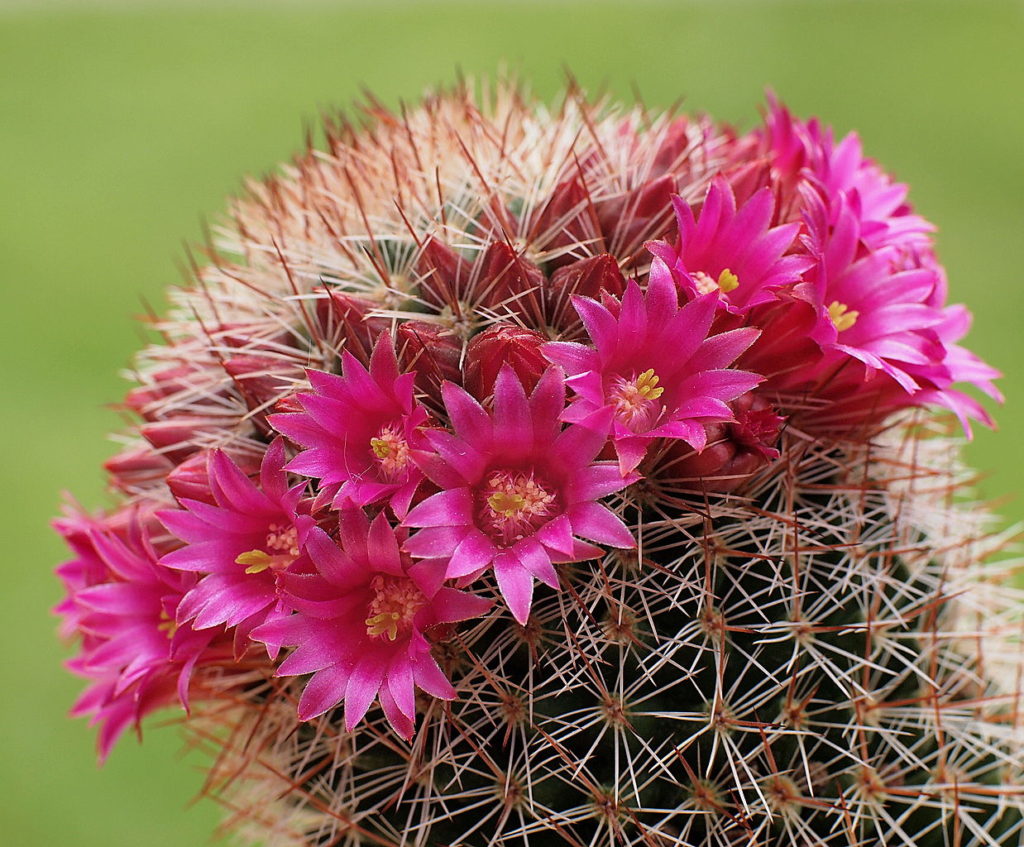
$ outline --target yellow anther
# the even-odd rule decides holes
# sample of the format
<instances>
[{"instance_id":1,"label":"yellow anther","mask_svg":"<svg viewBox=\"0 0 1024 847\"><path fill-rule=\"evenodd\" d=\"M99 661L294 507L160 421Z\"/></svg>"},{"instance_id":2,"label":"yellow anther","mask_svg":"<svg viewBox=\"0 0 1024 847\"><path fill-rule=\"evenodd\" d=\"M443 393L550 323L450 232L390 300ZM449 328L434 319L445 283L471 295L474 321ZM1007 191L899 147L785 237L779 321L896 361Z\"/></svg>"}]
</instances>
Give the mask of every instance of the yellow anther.
<instances>
[{"instance_id":1,"label":"yellow anther","mask_svg":"<svg viewBox=\"0 0 1024 847\"><path fill-rule=\"evenodd\" d=\"M653 369L648 369L640 374L636 379L635 383L637 394L642 398L646 400L656 400L660 398L664 392L664 388L658 386L659 378L655 373Z\"/></svg>"},{"instance_id":2,"label":"yellow anther","mask_svg":"<svg viewBox=\"0 0 1024 847\"><path fill-rule=\"evenodd\" d=\"M378 573L370 582L372 593L366 609L367 616L364 620L368 635L372 637L386 636L390 641L396 641L399 635L407 633L413 624L416 613L427 602L412 580L401 578L396 578Z\"/></svg>"},{"instance_id":3,"label":"yellow anther","mask_svg":"<svg viewBox=\"0 0 1024 847\"><path fill-rule=\"evenodd\" d=\"M410 462L410 452L408 444L400 431L391 426L384 426L377 435L369 440L369 445L374 456L379 463L382 471L388 476L396 476L404 472Z\"/></svg>"},{"instance_id":4,"label":"yellow anther","mask_svg":"<svg viewBox=\"0 0 1024 847\"><path fill-rule=\"evenodd\" d=\"M720 290L724 293L730 292L738 287L740 283L737 275L733 273L730 269L726 268L720 273L717 284Z\"/></svg>"},{"instance_id":5,"label":"yellow anther","mask_svg":"<svg viewBox=\"0 0 1024 847\"><path fill-rule=\"evenodd\" d=\"M525 508L527 504L526 498L520 494L503 491L497 491L489 496L487 500L488 506L494 514L502 517L510 518L518 516Z\"/></svg>"},{"instance_id":6,"label":"yellow anther","mask_svg":"<svg viewBox=\"0 0 1024 847\"><path fill-rule=\"evenodd\" d=\"M390 641L395 641L398 633L398 626L401 616L398 612L382 612L366 619L365 623L368 635L376 637L386 634Z\"/></svg>"},{"instance_id":7,"label":"yellow anther","mask_svg":"<svg viewBox=\"0 0 1024 847\"><path fill-rule=\"evenodd\" d=\"M853 310L849 310L848 306L838 301L833 301L828 307L828 314L837 331L841 332L853 326L856 322L859 316L859 311Z\"/></svg>"},{"instance_id":8,"label":"yellow anther","mask_svg":"<svg viewBox=\"0 0 1024 847\"><path fill-rule=\"evenodd\" d=\"M169 639L173 638L176 633L177 627L177 622L172 618L168 614L165 610L161 610L160 617L160 622L157 627L159 631L163 631Z\"/></svg>"},{"instance_id":9,"label":"yellow anther","mask_svg":"<svg viewBox=\"0 0 1024 847\"><path fill-rule=\"evenodd\" d=\"M255 549L240 554L235 558L235 563L246 566L245 573L250 574L254 574L259 573L269 568L274 563L274 559L266 551Z\"/></svg>"}]
</instances>

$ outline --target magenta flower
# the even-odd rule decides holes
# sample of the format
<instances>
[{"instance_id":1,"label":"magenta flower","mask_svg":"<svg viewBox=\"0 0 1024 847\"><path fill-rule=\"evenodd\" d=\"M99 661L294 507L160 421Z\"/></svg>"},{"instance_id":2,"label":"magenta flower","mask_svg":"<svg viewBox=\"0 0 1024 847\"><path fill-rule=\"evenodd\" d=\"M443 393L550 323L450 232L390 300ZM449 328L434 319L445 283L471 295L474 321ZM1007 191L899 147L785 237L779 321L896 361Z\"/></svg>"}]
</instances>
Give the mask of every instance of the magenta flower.
<instances>
[{"instance_id":1,"label":"magenta flower","mask_svg":"<svg viewBox=\"0 0 1024 847\"><path fill-rule=\"evenodd\" d=\"M595 347L573 342L548 343L544 350L549 360L564 367L576 396L563 418L591 427L608 415L612 420L612 436L623 472L631 470L641 462L651 438L679 438L700 451L706 443L705 424L733 421L733 413L726 404L763 381L760 375L727 368L759 335L758 329L742 328L707 337L720 295L711 291L680 307L677 288L664 261L654 258L646 294L631 280L620 302L608 297L604 305L583 296L573 300Z\"/></svg>"},{"instance_id":2,"label":"magenta flower","mask_svg":"<svg viewBox=\"0 0 1024 847\"><path fill-rule=\"evenodd\" d=\"M957 381L969 381L998 400L1000 394L991 381L999 373L954 344L967 332L967 312L959 307L944 307L945 287L941 274L926 266L906 268L896 247L886 247L867 252L863 251L862 223L850 199L843 195L826 200L820 197L815 204L808 192L809 241L818 255L818 267L810 273L811 285L802 287L819 316L810 336L826 353L812 375L825 380L824 394L839 386L835 379L847 359L854 359L866 368L860 383L878 371L895 381L907 399L903 404L933 403L953 409L967 427L968 418L989 419L978 403L950 386Z\"/></svg>"},{"instance_id":3,"label":"magenta flower","mask_svg":"<svg viewBox=\"0 0 1024 847\"><path fill-rule=\"evenodd\" d=\"M260 488L222 451L214 451L208 456L209 482L214 504L182 498L184 509L157 513L164 525L187 545L162 557L161 565L205 575L183 598L177 612L178 623L190 621L197 630L223 625L235 628L235 651L239 656L247 649L249 631L264 622L291 612L281 601L279 587L281 574L308 566L300 552L308 532L316 524L308 514L300 513L300 502L307 483L288 487L283 439L278 438L268 447L260 469Z\"/></svg>"},{"instance_id":4,"label":"magenta flower","mask_svg":"<svg viewBox=\"0 0 1024 847\"><path fill-rule=\"evenodd\" d=\"M795 118L775 98L770 98L765 128L761 133L775 172L792 193L797 208L804 204L794 187L807 180L831 198L846 195L861 225L861 236L867 248L896 247L903 252L917 254L931 251L930 233L935 227L915 213L907 200L907 186L895 182L870 159L864 157L860 140L856 133L851 133L836 144L831 129L822 127L816 118L806 122Z\"/></svg>"},{"instance_id":5,"label":"magenta flower","mask_svg":"<svg viewBox=\"0 0 1024 847\"><path fill-rule=\"evenodd\" d=\"M480 616L491 607L490 601L444 586L444 562L435 560L413 563L400 550L401 539L382 512L370 523L361 509L348 508L339 517L339 545L317 527L309 533L306 549L316 571L310 574L288 574L285 578L288 600L297 613L265 623L251 634L270 648L297 647L276 670L279 677L312 673L297 707L300 720L310 720L345 702L345 726L350 732L364 716L374 700L378 699L391 726L406 739L414 734L416 686L437 698L453 699L455 691L433 657L426 632L432 627Z\"/></svg>"},{"instance_id":6,"label":"magenta flower","mask_svg":"<svg viewBox=\"0 0 1024 847\"><path fill-rule=\"evenodd\" d=\"M347 503L362 506L388 499L397 516L405 514L422 476L412 460L412 452L425 444L420 430L427 421L427 411L414 400L415 373L400 373L391 337L382 332L373 350L368 371L349 351L342 355L342 376L316 371L307 372L315 393L301 393L296 396L304 412L277 414L268 418L274 428L305 448L287 465L288 470L321 480L321 487L332 492L334 508L341 508Z\"/></svg>"},{"instance_id":7,"label":"magenta flower","mask_svg":"<svg viewBox=\"0 0 1024 847\"><path fill-rule=\"evenodd\" d=\"M610 415L593 415L589 426L561 427L560 418L565 406L564 379L557 368L548 368L528 398L516 373L506 364L495 381L493 410L489 413L469 393L448 382L441 390L454 432L430 431L428 437L437 454L421 459L424 472L443 490L415 506L406 518L405 525L422 528L407 541L406 548L414 557L447 558L446 578L472 578L493 565L500 591L518 623L525 624L531 607L534 577L556 589L559 583L552 563L587 560L600 554L600 549L578 539L627 548L636 543L621 520L597 500L630 485L637 477L633 474L624 476L613 463L594 461L606 442Z\"/></svg>"},{"instance_id":8,"label":"magenta flower","mask_svg":"<svg viewBox=\"0 0 1024 847\"><path fill-rule=\"evenodd\" d=\"M649 242L648 249L667 264L690 299L712 292L718 293L722 307L733 313L743 313L760 304L775 299L773 291L785 285L798 282L802 272L813 264L805 255L785 255L800 228L799 222L773 227L774 202L771 189L766 187L758 191L738 209L732 188L724 177L717 177L711 185L697 219L690 206L678 196L672 198L679 230L679 244L675 247L665 242Z\"/></svg>"},{"instance_id":9,"label":"magenta flower","mask_svg":"<svg viewBox=\"0 0 1024 847\"><path fill-rule=\"evenodd\" d=\"M65 633L82 635L82 652L68 663L70 670L92 682L71 710L75 716L90 715L92 724L101 724L98 745L101 760L106 757L123 731L152 711L178 700L187 707L190 681L197 663L227 658L209 648L219 633L215 629L199 633L189 625L175 625L178 603L195 582L195 576L160 566L143 518L133 510L123 526L114 521L99 521L77 514L56 523L77 556L61 567L61 575L69 594L56 610L65 617Z\"/></svg>"}]
</instances>

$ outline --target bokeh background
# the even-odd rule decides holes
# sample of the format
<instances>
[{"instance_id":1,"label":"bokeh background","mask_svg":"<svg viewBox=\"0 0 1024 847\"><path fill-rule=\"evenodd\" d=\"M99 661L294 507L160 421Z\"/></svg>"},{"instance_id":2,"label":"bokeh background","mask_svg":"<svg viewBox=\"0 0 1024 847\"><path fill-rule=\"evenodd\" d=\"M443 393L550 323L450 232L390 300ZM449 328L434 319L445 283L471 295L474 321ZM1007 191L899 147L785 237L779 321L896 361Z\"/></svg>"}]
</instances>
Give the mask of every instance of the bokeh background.
<instances>
[{"instance_id":1,"label":"bokeh background","mask_svg":"<svg viewBox=\"0 0 1024 847\"><path fill-rule=\"evenodd\" d=\"M980 496L998 501L1007 525L1024 517L1021 499L1011 499L1024 468L1024 157L1024 5L994 0L665 2L358 3L296 2L68 2L0 0L0 247L2 400L0 404L3 585L0 698L0 841L13 847L191 847L208 843L220 812L207 800L186 809L201 785L200 759L181 754L178 732L153 721L143 749L126 736L102 770L95 765L92 730L64 717L80 686L59 667L68 652L58 644L49 609L60 597L51 569L65 554L47 526L65 489L91 508L107 503L99 464L116 449L105 434L121 424L111 407L127 388L119 373L141 341L134 319L145 300L161 308L164 287L177 283L186 248L247 174L266 174L298 147L321 109L344 106L366 85L386 102L415 98L427 85L508 67L530 81L541 96L554 97L569 67L584 85L666 106L681 96L689 106L750 128L769 85L800 115L817 114L840 131L858 130L868 151L909 184L918 210L939 225L939 249L949 271L954 299L968 301L977 318L969 345L1008 374L1001 384L1010 399L998 413L1000 433L979 432L967 455L981 473Z\"/></svg>"}]
</instances>

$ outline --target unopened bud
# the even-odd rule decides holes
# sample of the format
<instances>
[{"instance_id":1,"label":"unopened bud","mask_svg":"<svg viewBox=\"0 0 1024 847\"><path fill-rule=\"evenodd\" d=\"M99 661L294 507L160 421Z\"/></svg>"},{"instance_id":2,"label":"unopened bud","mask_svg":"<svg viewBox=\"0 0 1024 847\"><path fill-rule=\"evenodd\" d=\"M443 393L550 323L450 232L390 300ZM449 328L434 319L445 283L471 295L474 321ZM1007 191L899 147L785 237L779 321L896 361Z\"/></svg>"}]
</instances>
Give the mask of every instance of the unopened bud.
<instances>
[{"instance_id":1,"label":"unopened bud","mask_svg":"<svg viewBox=\"0 0 1024 847\"><path fill-rule=\"evenodd\" d=\"M682 441L673 442L659 457L655 474L680 486L698 491L725 493L733 491L741 485L756 471L778 456L779 452L774 446L780 434L784 421L763 398L749 392L729 403L735 415L736 421L710 424L706 427L707 445L703 451L696 451Z\"/></svg>"},{"instance_id":2,"label":"unopened bud","mask_svg":"<svg viewBox=\"0 0 1024 847\"><path fill-rule=\"evenodd\" d=\"M436 307L442 309L464 299L471 277L471 265L451 248L431 236L426 241L416 265L416 271L421 278L419 296Z\"/></svg>"},{"instance_id":3,"label":"unopened bud","mask_svg":"<svg viewBox=\"0 0 1024 847\"><path fill-rule=\"evenodd\" d=\"M204 433L214 432L222 429L223 423L215 419L192 417L182 417L148 423L140 426L140 433L151 445L174 464L179 464L199 449L197 444L203 440Z\"/></svg>"},{"instance_id":4,"label":"unopened bud","mask_svg":"<svg viewBox=\"0 0 1024 847\"><path fill-rule=\"evenodd\" d=\"M461 362L463 345L451 331L439 325L420 321L408 321L399 325L397 331L397 354L400 367L403 372L415 371L417 388L427 394L436 395L438 388L445 380L461 384L462 379Z\"/></svg>"},{"instance_id":5,"label":"unopened bud","mask_svg":"<svg viewBox=\"0 0 1024 847\"><path fill-rule=\"evenodd\" d=\"M303 370L299 363L276 357L256 355L236 355L225 361L223 367L233 379L248 408L255 413L252 417L253 423L266 435L272 431L264 418L272 410L273 404L303 378Z\"/></svg>"},{"instance_id":6,"label":"unopened bud","mask_svg":"<svg viewBox=\"0 0 1024 847\"><path fill-rule=\"evenodd\" d=\"M539 333L510 324L498 324L474 337L470 342L466 353L465 388L480 400L492 394L498 373L504 364L509 365L519 378L526 392L532 391L549 364L539 350L547 340Z\"/></svg>"},{"instance_id":7,"label":"unopened bud","mask_svg":"<svg viewBox=\"0 0 1024 847\"><path fill-rule=\"evenodd\" d=\"M580 244L592 243L599 234L592 218L588 192L577 177L559 183L554 190L531 228L530 239L537 249L552 254L548 264L555 268L574 262L573 248Z\"/></svg>"},{"instance_id":8,"label":"unopened bud","mask_svg":"<svg viewBox=\"0 0 1024 847\"><path fill-rule=\"evenodd\" d=\"M204 502L215 506L216 502L211 490L209 468L210 450L205 450L191 456L166 475L167 485L175 499L180 500L184 498ZM259 461L247 455L231 454L232 461L250 477L259 472Z\"/></svg>"},{"instance_id":9,"label":"unopened bud","mask_svg":"<svg viewBox=\"0 0 1024 847\"><path fill-rule=\"evenodd\" d=\"M578 324L579 320L571 301L571 295L581 295L599 300L603 291L620 298L625 290L626 281L619 269L617 260L607 252L576 261L553 272L547 298L548 324L557 330L567 330Z\"/></svg>"},{"instance_id":10,"label":"unopened bud","mask_svg":"<svg viewBox=\"0 0 1024 847\"><path fill-rule=\"evenodd\" d=\"M659 237L667 231L671 222L672 210L671 198L677 191L675 178L671 175L665 175L622 194L594 204L608 250L618 253L632 253L639 247L642 241Z\"/></svg>"},{"instance_id":11,"label":"unopened bud","mask_svg":"<svg viewBox=\"0 0 1024 847\"><path fill-rule=\"evenodd\" d=\"M542 271L516 252L504 240L491 243L478 260L474 269L474 281L472 298L482 306L499 307L505 304L512 304L517 311L529 310L530 303L534 302L539 305L545 281ZM539 308L533 310L539 312Z\"/></svg>"},{"instance_id":12,"label":"unopened bud","mask_svg":"<svg viewBox=\"0 0 1024 847\"><path fill-rule=\"evenodd\" d=\"M167 398L188 390L197 380L201 374L201 369L193 365L180 365L157 371L146 376L144 384L129 390L125 397L124 405L147 421L160 420L167 406L164 402Z\"/></svg>"},{"instance_id":13,"label":"unopened bud","mask_svg":"<svg viewBox=\"0 0 1024 847\"><path fill-rule=\"evenodd\" d=\"M381 332L386 331L390 326L389 319L371 315L375 304L367 300L329 288L322 288L315 291L319 298L316 304L316 315L320 331L333 346L342 346L364 364L368 363L372 349Z\"/></svg>"},{"instance_id":14,"label":"unopened bud","mask_svg":"<svg viewBox=\"0 0 1024 847\"><path fill-rule=\"evenodd\" d=\"M110 458L103 464L110 477L110 484L113 489L129 495L134 495L152 486L162 483L172 465L168 459L147 445L126 450Z\"/></svg>"}]
</instances>

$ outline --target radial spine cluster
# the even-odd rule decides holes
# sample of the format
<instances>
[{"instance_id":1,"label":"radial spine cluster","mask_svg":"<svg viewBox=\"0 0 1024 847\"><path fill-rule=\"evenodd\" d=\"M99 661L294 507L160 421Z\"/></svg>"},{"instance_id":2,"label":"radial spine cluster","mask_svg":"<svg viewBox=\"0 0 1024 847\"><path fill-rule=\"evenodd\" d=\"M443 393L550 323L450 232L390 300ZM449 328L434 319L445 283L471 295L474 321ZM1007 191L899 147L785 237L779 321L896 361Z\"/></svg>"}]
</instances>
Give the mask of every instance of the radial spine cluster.
<instances>
[{"instance_id":1,"label":"radial spine cluster","mask_svg":"<svg viewBox=\"0 0 1024 847\"><path fill-rule=\"evenodd\" d=\"M589 100L574 87L552 108L510 83L448 90L393 112L372 101L354 117L327 121L324 146L310 149L233 204L191 285L175 291L157 343L140 353L124 406L136 417L125 449L105 465L120 505L96 516L71 505L56 525L73 554L60 568L62 633L79 645L69 667L88 682L73 711L98 725L100 757L153 710L179 708L191 739L211 754L206 791L228 810L225 826L241 844L412 847L732 847L736 845L1018 845L1024 842L1021 597L1008 581L1013 566L990 560L1007 542L964 497L967 476L956 458L962 431L991 420L967 386L999 399L994 370L958 344L970 326L967 309L949 303L929 224L908 205L905 190L846 138L769 100L762 124L746 134L707 119Z\"/></svg>"}]
</instances>

